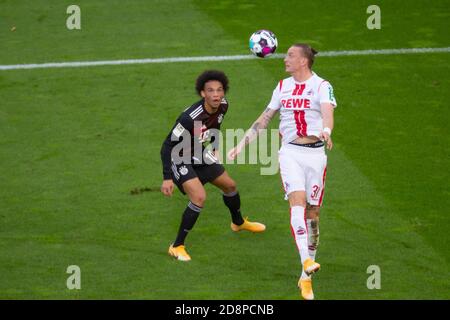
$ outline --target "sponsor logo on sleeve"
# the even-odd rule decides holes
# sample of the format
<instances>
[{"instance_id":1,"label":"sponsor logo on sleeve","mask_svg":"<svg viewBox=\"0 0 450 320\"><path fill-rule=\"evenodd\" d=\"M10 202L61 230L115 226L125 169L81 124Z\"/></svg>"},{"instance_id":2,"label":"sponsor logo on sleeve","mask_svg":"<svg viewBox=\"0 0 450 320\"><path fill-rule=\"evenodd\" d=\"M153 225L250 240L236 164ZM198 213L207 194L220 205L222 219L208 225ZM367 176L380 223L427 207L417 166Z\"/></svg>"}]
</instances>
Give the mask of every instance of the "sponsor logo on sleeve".
<instances>
[{"instance_id":1,"label":"sponsor logo on sleeve","mask_svg":"<svg viewBox=\"0 0 450 320\"><path fill-rule=\"evenodd\" d=\"M174 135L178 138L180 137L185 130L185 128L180 124L178 124L173 130L173 135Z\"/></svg>"},{"instance_id":2,"label":"sponsor logo on sleeve","mask_svg":"<svg viewBox=\"0 0 450 320\"><path fill-rule=\"evenodd\" d=\"M330 101L334 101L335 99L333 89L329 84L329 97Z\"/></svg>"}]
</instances>

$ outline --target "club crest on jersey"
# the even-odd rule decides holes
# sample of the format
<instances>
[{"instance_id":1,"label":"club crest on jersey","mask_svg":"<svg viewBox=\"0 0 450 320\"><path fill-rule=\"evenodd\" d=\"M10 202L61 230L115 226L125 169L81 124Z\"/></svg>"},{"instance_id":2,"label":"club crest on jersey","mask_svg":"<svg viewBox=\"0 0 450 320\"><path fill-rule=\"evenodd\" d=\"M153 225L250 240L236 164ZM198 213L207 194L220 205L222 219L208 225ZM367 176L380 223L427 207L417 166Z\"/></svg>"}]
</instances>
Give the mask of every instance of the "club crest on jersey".
<instances>
[{"instance_id":1,"label":"club crest on jersey","mask_svg":"<svg viewBox=\"0 0 450 320\"><path fill-rule=\"evenodd\" d=\"M185 175L188 173L188 170L186 166L181 166L179 170L180 174L184 176Z\"/></svg>"},{"instance_id":2,"label":"club crest on jersey","mask_svg":"<svg viewBox=\"0 0 450 320\"><path fill-rule=\"evenodd\" d=\"M221 114L218 116L218 121L219 125L223 120L223 116L225 115Z\"/></svg>"},{"instance_id":3,"label":"club crest on jersey","mask_svg":"<svg viewBox=\"0 0 450 320\"><path fill-rule=\"evenodd\" d=\"M306 231L304 228L300 227L299 227L296 232L297 235L303 235L307 232Z\"/></svg>"}]
</instances>

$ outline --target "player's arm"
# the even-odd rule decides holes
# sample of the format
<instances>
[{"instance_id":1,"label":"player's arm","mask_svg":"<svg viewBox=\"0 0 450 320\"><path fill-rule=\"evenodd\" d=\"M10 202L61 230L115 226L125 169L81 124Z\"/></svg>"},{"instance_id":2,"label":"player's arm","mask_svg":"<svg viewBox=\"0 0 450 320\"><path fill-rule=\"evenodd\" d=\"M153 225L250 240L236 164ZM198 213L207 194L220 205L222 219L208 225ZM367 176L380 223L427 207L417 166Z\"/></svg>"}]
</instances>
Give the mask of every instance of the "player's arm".
<instances>
[{"instance_id":1,"label":"player's arm","mask_svg":"<svg viewBox=\"0 0 450 320\"><path fill-rule=\"evenodd\" d=\"M171 138L168 137L164 142L161 148L160 154L163 166L163 182L161 186L161 192L166 196L171 196L173 192L174 188L174 184L172 179L171 168L171 152L173 147L170 141L166 141Z\"/></svg>"},{"instance_id":2,"label":"player's arm","mask_svg":"<svg viewBox=\"0 0 450 320\"><path fill-rule=\"evenodd\" d=\"M247 145L254 141L259 134L262 130L267 128L270 122L277 112L278 110L273 109L267 108L257 119L252 125L250 129L246 132L242 140L238 144L235 148L231 149L228 153L228 159L234 159L245 147Z\"/></svg>"},{"instance_id":3,"label":"player's arm","mask_svg":"<svg viewBox=\"0 0 450 320\"><path fill-rule=\"evenodd\" d=\"M321 133L319 137L320 139L325 141L327 145L327 149L331 150L333 145L331 137L331 131L333 130L334 126L334 110L335 106L330 103L322 103L321 106L321 110L323 121L323 126L324 130Z\"/></svg>"},{"instance_id":4,"label":"player's arm","mask_svg":"<svg viewBox=\"0 0 450 320\"><path fill-rule=\"evenodd\" d=\"M163 167L163 182L161 186L161 192L167 196L171 196L173 192L174 188L174 184L172 178L172 174L171 170L172 164L172 150L175 145L179 143L180 138L186 130L190 132L192 128L192 122L189 118L184 115L178 118L171 132L167 137L163 143L161 149L160 153Z\"/></svg>"},{"instance_id":5,"label":"player's arm","mask_svg":"<svg viewBox=\"0 0 450 320\"><path fill-rule=\"evenodd\" d=\"M334 109L336 108L337 104L331 84L328 81L324 81L319 87L319 95L321 111L323 123L323 129L319 136L320 139L326 142L327 145L327 149L331 150L333 145L331 137L331 133L334 127Z\"/></svg>"}]
</instances>

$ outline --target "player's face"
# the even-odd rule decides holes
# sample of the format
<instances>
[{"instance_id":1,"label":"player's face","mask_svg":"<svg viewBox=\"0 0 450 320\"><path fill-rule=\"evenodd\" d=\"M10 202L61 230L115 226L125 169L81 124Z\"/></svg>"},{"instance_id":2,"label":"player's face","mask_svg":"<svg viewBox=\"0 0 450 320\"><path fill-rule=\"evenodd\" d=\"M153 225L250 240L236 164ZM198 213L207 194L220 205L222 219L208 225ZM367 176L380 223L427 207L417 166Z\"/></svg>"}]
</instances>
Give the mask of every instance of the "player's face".
<instances>
[{"instance_id":1,"label":"player's face","mask_svg":"<svg viewBox=\"0 0 450 320\"><path fill-rule=\"evenodd\" d=\"M219 81L213 80L205 83L204 88L205 89L201 91L201 95L205 100L205 105L212 109L213 113L217 111L225 94L223 86L221 82Z\"/></svg>"},{"instance_id":2,"label":"player's face","mask_svg":"<svg viewBox=\"0 0 450 320\"><path fill-rule=\"evenodd\" d=\"M284 61L286 69L286 72L290 73L294 73L300 70L306 63L307 65L307 59L302 55L301 48L293 46L289 48L285 58Z\"/></svg>"}]
</instances>

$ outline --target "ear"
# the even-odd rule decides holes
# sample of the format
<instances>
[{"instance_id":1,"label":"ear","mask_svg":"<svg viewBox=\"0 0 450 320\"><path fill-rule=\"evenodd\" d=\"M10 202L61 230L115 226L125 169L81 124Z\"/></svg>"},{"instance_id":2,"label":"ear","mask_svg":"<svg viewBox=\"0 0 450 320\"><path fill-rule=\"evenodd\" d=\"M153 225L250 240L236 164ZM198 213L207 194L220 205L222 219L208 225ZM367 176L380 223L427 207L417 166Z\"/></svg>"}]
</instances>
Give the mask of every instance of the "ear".
<instances>
[{"instance_id":1,"label":"ear","mask_svg":"<svg viewBox=\"0 0 450 320\"><path fill-rule=\"evenodd\" d=\"M204 90L203 89L200 93L203 98L207 98L206 97Z\"/></svg>"},{"instance_id":2,"label":"ear","mask_svg":"<svg viewBox=\"0 0 450 320\"><path fill-rule=\"evenodd\" d=\"M301 65L303 66L308 65L308 59L305 57L301 57Z\"/></svg>"}]
</instances>

